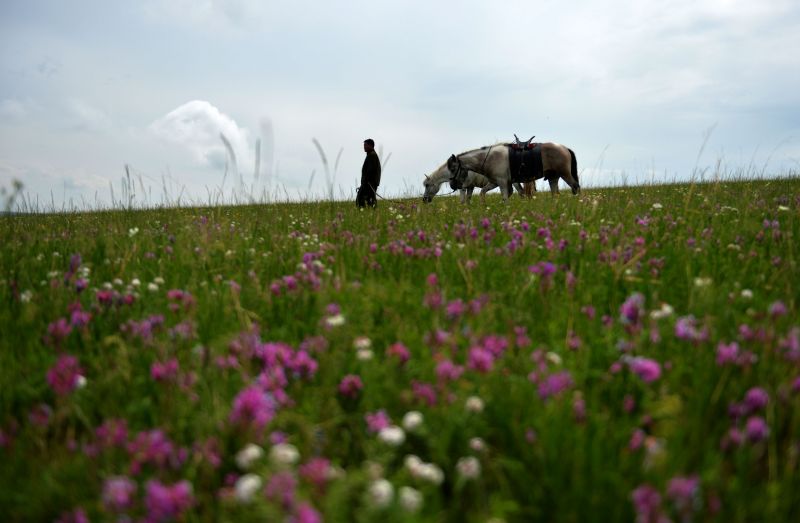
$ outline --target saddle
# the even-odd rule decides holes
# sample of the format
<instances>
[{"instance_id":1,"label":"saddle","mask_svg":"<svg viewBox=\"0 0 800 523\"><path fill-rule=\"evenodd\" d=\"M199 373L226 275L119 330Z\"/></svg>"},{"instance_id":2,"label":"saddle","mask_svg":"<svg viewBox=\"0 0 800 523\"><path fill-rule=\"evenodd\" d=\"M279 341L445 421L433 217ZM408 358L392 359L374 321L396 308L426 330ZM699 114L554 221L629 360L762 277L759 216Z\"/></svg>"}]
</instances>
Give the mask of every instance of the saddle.
<instances>
[{"instance_id":1,"label":"saddle","mask_svg":"<svg viewBox=\"0 0 800 523\"><path fill-rule=\"evenodd\" d=\"M541 152L542 148L540 143L532 143L534 135L527 142L523 142L515 135L515 143L504 144L508 147L510 173L512 183L520 183L529 182L539 178L543 177L543 166Z\"/></svg>"}]
</instances>

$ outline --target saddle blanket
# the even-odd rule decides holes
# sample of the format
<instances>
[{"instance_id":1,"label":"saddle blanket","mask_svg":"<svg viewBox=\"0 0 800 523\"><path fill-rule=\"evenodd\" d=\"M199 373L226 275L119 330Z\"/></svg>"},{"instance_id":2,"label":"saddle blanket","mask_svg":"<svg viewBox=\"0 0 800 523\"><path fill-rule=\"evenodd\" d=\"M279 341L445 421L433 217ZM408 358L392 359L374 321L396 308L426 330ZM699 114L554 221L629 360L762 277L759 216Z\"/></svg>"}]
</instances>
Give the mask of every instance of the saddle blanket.
<instances>
[{"instance_id":1,"label":"saddle blanket","mask_svg":"<svg viewBox=\"0 0 800 523\"><path fill-rule=\"evenodd\" d=\"M514 144L508 144L509 163L512 183L518 183L529 182L539 178L543 177L543 167L540 142L535 144L531 144L526 148L519 147Z\"/></svg>"}]
</instances>

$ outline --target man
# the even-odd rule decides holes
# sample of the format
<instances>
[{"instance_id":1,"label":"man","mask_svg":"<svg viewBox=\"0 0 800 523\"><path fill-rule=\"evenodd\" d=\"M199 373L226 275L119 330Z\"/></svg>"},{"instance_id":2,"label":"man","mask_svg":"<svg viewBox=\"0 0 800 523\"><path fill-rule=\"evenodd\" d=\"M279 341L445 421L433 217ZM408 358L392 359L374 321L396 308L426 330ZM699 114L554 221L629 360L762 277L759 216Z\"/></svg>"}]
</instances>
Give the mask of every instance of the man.
<instances>
[{"instance_id":1,"label":"man","mask_svg":"<svg viewBox=\"0 0 800 523\"><path fill-rule=\"evenodd\" d=\"M356 205L361 208L365 207L366 205L375 208L377 203L376 196L376 191L380 183L381 175L381 168L380 161L377 154L374 149L374 141L371 139L366 139L363 143L366 156L362 168L361 185L357 191Z\"/></svg>"}]
</instances>

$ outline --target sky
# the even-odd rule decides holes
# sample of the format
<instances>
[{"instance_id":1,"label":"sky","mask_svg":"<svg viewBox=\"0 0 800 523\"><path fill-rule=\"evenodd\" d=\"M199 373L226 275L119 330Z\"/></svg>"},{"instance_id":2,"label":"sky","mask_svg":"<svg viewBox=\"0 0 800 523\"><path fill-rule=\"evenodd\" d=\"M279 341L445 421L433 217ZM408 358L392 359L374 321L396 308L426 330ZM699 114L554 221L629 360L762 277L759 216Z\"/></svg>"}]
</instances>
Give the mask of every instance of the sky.
<instances>
[{"instance_id":1,"label":"sky","mask_svg":"<svg viewBox=\"0 0 800 523\"><path fill-rule=\"evenodd\" d=\"M482 2L381 1L157 0L121 1L1 0L0 5L0 188L22 180L26 199L41 206L104 207L129 195L140 205L270 199L352 198L359 182L364 138L374 138L385 168L379 191L384 197L422 195L422 179L454 153L520 137L565 144L576 152L583 187L680 181L700 177L800 173L800 3L795 0L524 1ZM319 151L327 157L327 172Z\"/></svg>"}]
</instances>

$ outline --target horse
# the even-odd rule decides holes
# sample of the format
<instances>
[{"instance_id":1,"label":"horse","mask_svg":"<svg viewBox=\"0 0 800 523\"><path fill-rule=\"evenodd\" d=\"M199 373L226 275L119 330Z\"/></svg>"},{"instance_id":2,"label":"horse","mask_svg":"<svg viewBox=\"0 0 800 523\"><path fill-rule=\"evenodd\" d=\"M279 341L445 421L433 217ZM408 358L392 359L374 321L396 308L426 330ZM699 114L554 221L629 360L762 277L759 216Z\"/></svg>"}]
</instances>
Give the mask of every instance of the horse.
<instances>
[{"instance_id":1,"label":"horse","mask_svg":"<svg viewBox=\"0 0 800 523\"><path fill-rule=\"evenodd\" d=\"M459 189L461 192L461 199L462 203L469 203L473 192L476 187L482 188L480 195L482 204L485 200L485 193L499 186L491 182L483 175L473 171L469 171L465 179L457 188L453 186L454 180L453 174L448 171L446 162L438 168L431 174L425 176L424 184L425 190L423 197L423 202L427 203L431 202L433 198L439 191L442 184L449 181L454 190ZM518 184L514 183L514 186L521 195L526 190Z\"/></svg>"},{"instance_id":2,"label":"horse","mask_svg":"<svg viewBox=\"0 0 800 523\"><path fill-rule=\"evenodd\" d=\"M457 189L466 179L470 171L474 171L484 175L490 182L500 187L503 200L507 200L511 192L512 176L511 172L510 149L515 145L500 143L467 151L457 155L453 154L445 164L452 186ZM537 172L533 179L544 178L549 182L551 194L558 194L558 178L563 179L570 187L573 194L578 194L580 190L576 157L573 151L565 146L556 143L547 142L535 145L541 150L541 172ZM512 180L515 182L523 180ZM533 181L529 179L523 181Z\"/></svg>"}]
</instances>

